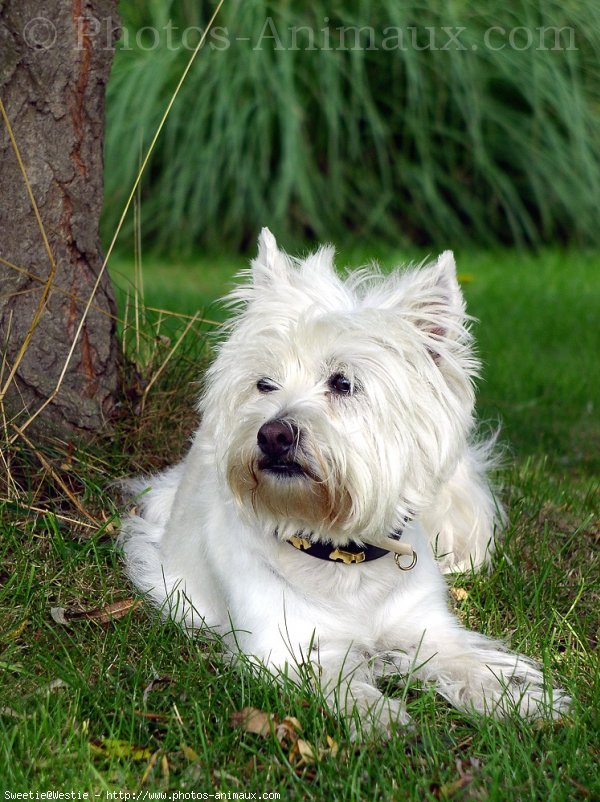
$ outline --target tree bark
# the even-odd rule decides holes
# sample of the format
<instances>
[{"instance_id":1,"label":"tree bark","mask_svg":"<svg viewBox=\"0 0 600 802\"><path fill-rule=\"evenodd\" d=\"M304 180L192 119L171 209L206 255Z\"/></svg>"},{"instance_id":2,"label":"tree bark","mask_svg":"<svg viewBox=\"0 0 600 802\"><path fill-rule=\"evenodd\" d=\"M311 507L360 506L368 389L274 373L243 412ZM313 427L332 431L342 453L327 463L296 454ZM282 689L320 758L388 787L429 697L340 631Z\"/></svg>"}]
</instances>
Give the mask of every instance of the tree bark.
<instances>
[{"instance_id":1,"label":"tree bark","mask_svg":"<svg viewBox=\"0 0 600 802\"><path fill-rule=\"evenodd\" d=\"M3 402L18 424L28 419L53 394L102 264L98 227L103 195L104 97L119 27L115 0L0 0L0 93L57 268L39 321L8 390L4 385L31 327L52 267L5 122L0 120L0 340L4 362L0 391L7 389ZM119 354L115 330L116 304L108 274L103 275L58 393L36 421L36 427L68 435L86 435L105 426L115 406L119 372Z\"/></svg>"}]
</instances>

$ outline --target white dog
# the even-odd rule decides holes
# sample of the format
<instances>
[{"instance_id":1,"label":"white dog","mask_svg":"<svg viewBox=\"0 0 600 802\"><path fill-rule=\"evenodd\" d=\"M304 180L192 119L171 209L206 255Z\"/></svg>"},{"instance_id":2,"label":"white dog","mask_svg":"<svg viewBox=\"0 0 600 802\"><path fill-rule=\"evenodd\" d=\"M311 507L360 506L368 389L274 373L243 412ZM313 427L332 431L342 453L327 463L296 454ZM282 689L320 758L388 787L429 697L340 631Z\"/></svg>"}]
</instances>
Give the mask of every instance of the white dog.
<instances>
[{"instance_id":1,"label":"white dog","mask_svg":"<svg viewBox=\"0 0 600 802\"><path fill-rule=\"evenodd\" d=\"M499 715L514 711L524 716L559 715L570 703L563 691L545 688L542 674L528 658L511 653L500 643L465 629L448 609L446 586L439 570L468 570L488 561L495 526L502 520L485 480L487 447L472 446L474 394L473 381L477 368L452 254L446 251L433 265L383 276L376 268L355 272L342 279L333 270L333 249L322 248L302 262L280 252L271 233L264 229L249 280L231 294L239 310L209 372L200 407L203 419L184 462L151 479L135 481L139 509L124 521L121 538L131 578L160 608L190 630L207 627L220 634L233 653L241 651L273 672L297 675L308 664L328 701L350 717L355 709L368 725L388 729L408 721L401 701L383 696L376 679L393 674L434 682L440 694L461 709Z\"/></svg>"}]
</instances>

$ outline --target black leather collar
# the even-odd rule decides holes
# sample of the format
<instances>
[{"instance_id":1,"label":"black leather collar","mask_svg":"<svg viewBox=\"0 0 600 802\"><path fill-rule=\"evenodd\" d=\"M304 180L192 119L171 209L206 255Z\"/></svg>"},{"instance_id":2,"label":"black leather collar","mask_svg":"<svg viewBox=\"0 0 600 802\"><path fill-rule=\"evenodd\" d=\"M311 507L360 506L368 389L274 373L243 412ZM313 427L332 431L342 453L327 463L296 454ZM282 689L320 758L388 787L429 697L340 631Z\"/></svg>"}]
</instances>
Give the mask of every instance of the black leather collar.
<instances>
[{"instance_id":1,"label":"black leather collar","mask_svg":"<svg viewBox=\"0 0 600 802\"><path fill-rule=\"evenodd\" d=\"M332 545L319 542L313 544L309 539L296 535L286 541L290 545L308 555L327 561L340 562L347 565L360 563L378 559L390 553L388 550L371 545L360 545L354 542L349 543L340 548ZM390 536L398 540L402 534L402 530Z\"/></svg>"}]
</instances>

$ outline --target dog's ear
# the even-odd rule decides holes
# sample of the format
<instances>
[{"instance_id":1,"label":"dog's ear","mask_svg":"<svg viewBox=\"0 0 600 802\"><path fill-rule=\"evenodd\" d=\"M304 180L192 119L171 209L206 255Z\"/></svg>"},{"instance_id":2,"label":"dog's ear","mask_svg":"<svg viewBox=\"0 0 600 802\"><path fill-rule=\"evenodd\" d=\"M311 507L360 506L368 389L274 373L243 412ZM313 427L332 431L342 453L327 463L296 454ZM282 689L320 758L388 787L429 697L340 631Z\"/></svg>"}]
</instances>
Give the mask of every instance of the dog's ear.
<instances>
[{"instance_id":1,"label":"dog's ear","mask_svg":"<svg viewBox=\"0 0 600 802\"><path fill-rule=\"evenodd\" d=\"M442 253L431 267L434 283L441 291L451 311L460 314L464 313L464 301L462 293L457 277L456 265L453 252L448 250Z\"/></svg>"},{"instance_id":2,"label":"dog's ear","mask_svg":"<svg viewBox=\"0 0 600 802\"><path fill-rule=\"evenodd\" d=\"M420 321L421 326L432 334L442 337L452 336L453 332L457 333L463 328L465 317L465 303L457 277L455 259L452 251L445 251L438 258L435 263L422 271L423 287L423 310L427 312L427 316Z\"/></svg>"},{"instance_id":3,"label":"dog's ear","mask_svg":"<svg viewBox=\"0 0 600 802\"><path fill-rule=\"evenodd\" d=\"M252 262L252 278L255 286L271 286L275 280L286 280L290 266L289 259L285 253L279 250L275 238L269 229L266 227L262 229L258 239L258 253L256 258Z\"/></svg>"},{"instance_id":4,"label":"dog's ear","mask_svg":"<svg viewBox=\"0 0 600 802\"><path fill-rule=\"evenodd\" d=\"M399 306L404 317L409 319L428 336L431 344L429 348L436 362L444 348L452 342L467 342L469 337L465 324L467 320L463 295L457 279L455 261L452 251L446 251L440 255L434 263L408 274L401 282L402 295Z\"/></svg>"}]
</instances>

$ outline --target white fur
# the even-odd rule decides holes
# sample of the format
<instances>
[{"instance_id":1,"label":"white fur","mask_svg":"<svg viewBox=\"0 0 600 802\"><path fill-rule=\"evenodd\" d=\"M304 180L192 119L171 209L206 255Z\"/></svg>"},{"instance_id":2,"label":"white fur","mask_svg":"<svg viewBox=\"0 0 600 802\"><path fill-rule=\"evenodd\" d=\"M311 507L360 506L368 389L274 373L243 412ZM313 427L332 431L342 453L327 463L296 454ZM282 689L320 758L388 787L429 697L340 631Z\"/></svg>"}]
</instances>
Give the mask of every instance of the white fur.
<instances>
[{"instance_id":1,"label":"white fur","mask_svg":"<svg viewBox=\"0 0 600 802\"><path fill-rule=\"evenodd\" d=\"M440 694L458 707L490 714L557 715L570 703L563 691L545 688L542 674L528 658L511 653L500 643L466 630L448 610L445 583L439 571L479 567L488 561L496 525L504 520L485 479L490 447L471 445L474 400L473 383L477 368L452 255L447 251L432 265L384 276L374 269L355 272L342 279L334 273L332 248L323 248L300 262L280 252L271 233L264 229L250 277L230 297L240 308L207 376L206 390L200 403L202 421L185 461L154 478L135 481L139 509L124 520L121 538L131 579L158 607L191 630L207 626L222 636L227 646L265 664L273 673L298 673L300 664L311 665L326 697L347 716L356 708L364 721L384 730L408 720L402 704L378 691L376 678L395 673L434 682ZM419 556L415 569L401 572L390 555L359 565L333 564L305 554L284 541L296 533L341 547L350 540L379 542L398 528ZM257 434L263 423L280 419L289 420L298 431L293 458L307 473L283 478L262 469ZM352 394L333 392L330 377L342 373L352 384ZM270 379L271 392L257 390L259 379Z\"/></svg>"}]
</instances>

